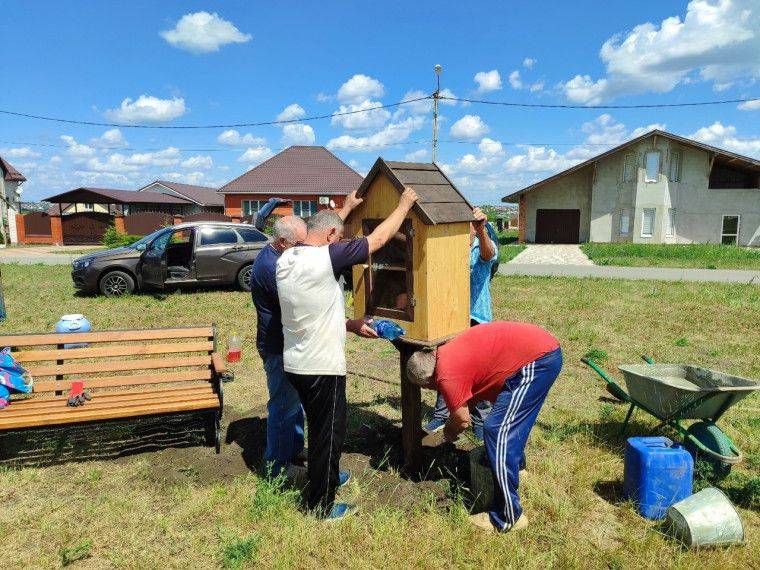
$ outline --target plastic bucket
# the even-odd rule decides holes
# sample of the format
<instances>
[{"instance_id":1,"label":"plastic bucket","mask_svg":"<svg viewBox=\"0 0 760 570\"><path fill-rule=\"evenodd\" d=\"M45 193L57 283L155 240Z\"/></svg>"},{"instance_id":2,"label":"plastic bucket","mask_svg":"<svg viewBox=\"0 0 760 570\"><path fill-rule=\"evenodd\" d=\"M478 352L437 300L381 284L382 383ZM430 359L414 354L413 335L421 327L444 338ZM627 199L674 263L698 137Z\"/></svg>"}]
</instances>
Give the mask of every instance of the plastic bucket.
<instances>
[{"instance_id":1,"label":"plastic bucket","mask_svg":"<svg viewBox=\"0 0 760 570\"><path fill-rule=\"evenodd\" d=\"M55 329L57 333L70 333L91 332L91 324L82 314L70 314L62 316L56 325ZM64 349L79 348L83 348L88 346L88 343L70 343L68 344L64 344Z\"/></svg>"},{"instance_id":2,"label":"plastic bucket","mask_svg":"<svg viewBox=\"0 0 760 570\"><path fill-rule=\"evenodd\" d=\"M744 542L744 528L738 513L733 505L723 492L716 488L709 487L671 506L667 512L666 521L670 534L687 546L694 548L706 546L724 546L738 544Z\"/></svg>"}]
</instances>

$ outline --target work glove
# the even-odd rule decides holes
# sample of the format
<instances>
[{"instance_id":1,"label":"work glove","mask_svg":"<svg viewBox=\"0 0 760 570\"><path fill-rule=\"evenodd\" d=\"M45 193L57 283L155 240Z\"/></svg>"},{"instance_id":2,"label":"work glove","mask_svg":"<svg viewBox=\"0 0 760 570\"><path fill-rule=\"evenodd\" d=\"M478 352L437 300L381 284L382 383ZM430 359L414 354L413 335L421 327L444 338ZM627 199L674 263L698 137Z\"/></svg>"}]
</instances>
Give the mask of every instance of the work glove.
<instances>
[{"instance_id":1,"label":"work glove","mask_svg":"<svg viewBox=\"0 0 760 570\"><path fill-rule=\"evenodd\" d=\"M92 399L91 395L83 389L83 382L73 382L67 400L67 405L71 407L77 407Z\"/></svg>"}]
</instances>

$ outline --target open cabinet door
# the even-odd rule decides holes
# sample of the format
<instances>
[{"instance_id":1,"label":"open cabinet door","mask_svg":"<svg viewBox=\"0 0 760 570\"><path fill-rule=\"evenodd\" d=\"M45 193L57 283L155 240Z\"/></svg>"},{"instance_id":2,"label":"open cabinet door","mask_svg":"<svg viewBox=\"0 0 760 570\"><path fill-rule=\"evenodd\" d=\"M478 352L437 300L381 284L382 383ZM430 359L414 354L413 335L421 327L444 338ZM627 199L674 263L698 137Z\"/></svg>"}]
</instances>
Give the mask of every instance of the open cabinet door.
<instances>
[{"instance_id":1,"label":"open cabinet door","mask_svg":"<svg viewBox=\"0 0 760 570\"><path fill-rule=\"evenodd\" d=\"M172 231L167 231L154 240L147 248L141 257L140 270L143 283L152 287L162 289L164 285L167 275L167 247L172 235Z\"/></svg>"}]
</instances>

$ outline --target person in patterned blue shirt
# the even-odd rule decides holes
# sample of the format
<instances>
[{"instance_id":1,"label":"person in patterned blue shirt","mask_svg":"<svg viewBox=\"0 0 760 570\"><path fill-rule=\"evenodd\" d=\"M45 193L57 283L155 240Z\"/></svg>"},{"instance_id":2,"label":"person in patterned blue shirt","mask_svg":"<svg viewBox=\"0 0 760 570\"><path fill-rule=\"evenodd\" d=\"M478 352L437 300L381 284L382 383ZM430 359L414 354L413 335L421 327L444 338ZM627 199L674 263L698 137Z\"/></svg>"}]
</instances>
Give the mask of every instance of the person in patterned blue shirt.
<instances>
[{"instance_id":1,"label":"person in patterned blue shirt","mask_svg":"<svg viewBox=\"0 0 760 570\"><path fill-rule=\"evenodd\" d=\"M492 322L493 318L490 285L493 266L496 262L498 255L498 249L496 244L489 235L487 228L487 216L478 208L473 208L473 215L476 221L470 224L470 240L471 244L470 261L470 312L471 326ZM432 419L424 428L426 432L433 433L442 429L449 417L449 411L442 396L438 395ZM472 427L475 438L479 441L483 441L483 424L491 408L490 404L484 401L477 404L476 408L472 417Z\"/></svg>"}]
</instances>

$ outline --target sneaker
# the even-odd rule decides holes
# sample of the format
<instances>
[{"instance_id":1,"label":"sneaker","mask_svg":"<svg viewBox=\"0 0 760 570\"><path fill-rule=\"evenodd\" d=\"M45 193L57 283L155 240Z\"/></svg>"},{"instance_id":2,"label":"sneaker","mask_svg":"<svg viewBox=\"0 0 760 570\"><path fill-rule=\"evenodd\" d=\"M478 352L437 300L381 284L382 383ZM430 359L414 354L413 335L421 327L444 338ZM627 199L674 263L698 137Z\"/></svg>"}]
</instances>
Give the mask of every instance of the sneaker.
<instances>
[{"instance_id":1,"label":"sneaker","mask_svg":"<svg viewBox=\"0 0 760 570\"><path fill-rule=\"evenodd\" d=\"M469 522L476 527L481 530L489 532L497 532L496 528L491 522L489 514L486 512L482 512L477 514L471 515L469 517Z\"/></svg>"},{"instance_id":2,"label":"sneaker","mask_svg":"<svg viewBox=\"0 0 760 570\"><path fill-rule=\"evenodd\" d=\"M482 425L473 425L472 428L473 435L475 440L479 443L483 443L484 439L484 429Z\"/></svg>"},{"instance_id":3,"label":"sneaker","mask_svg":"<svg viewBox=\"0 0 760 570\"><path fill-rule=\"evenodd\" d=\"M529 522L527 516L523 513L509 530L509 532L513 532L523 530L528 526Z\"/></svg>"},{"instance_id":4,"label":"sneaker","mask_svg":"<svg viewBox=\"0 0 760 570\"><path fill-rule=\"evenodd\" d=\"M327 521L332 521L339 520L349 515L356 513L358 509L356 505L352 504L344 503L336 503L333 507L331 513L324 519Z\"/></svg>"},{"instance_id":5,"label":"sneaker","mask_svg":"<svg viewBox=\"0 0 760 570\"><path fill-rule=\"evenodd\" d=\"M438 419L434 418L422 428L426 433L431 434L440 431L445 425L445 420Z\"/></svg>"},{"instance_id":6,"label":"sneaker","mask_svg":"<svg viewBox=\"0 0 760 570\"><path fill-rule=\"evenodd\" d=\"M339 472L339 485L337 486L341 487L345 486L350 480L352 475L350 470L344 470Z\"/></svg>"}]
</instances>

